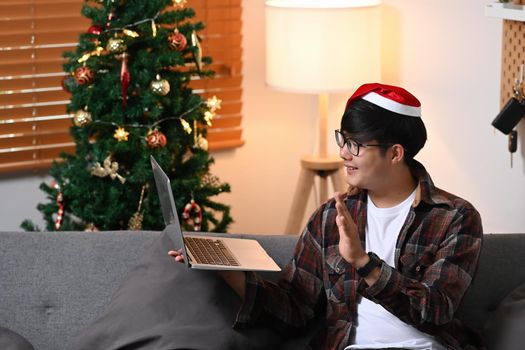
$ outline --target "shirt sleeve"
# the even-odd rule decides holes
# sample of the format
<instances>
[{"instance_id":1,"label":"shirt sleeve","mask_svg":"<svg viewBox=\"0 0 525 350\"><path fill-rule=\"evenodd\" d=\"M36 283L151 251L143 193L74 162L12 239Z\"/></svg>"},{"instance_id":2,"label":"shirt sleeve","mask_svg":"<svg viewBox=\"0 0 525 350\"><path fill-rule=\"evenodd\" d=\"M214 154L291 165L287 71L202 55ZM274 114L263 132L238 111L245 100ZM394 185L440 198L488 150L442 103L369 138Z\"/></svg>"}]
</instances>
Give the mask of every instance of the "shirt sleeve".
<instances>
[{"instance_id":1,"label":"shirt sleeve","mask_svg":"<svg viewBox=\"0 0 525 350\"><path fill-rule=\"evenodd\" d=\"M322 207L312 215L296 246L293 258L283 271L281 278L277 284L265 280L254 272L247 272L245 297L237 316L234 328L245 328L255 324L263 324L279 331L289 331L301 329L313 321L324 292L323 285L321 235Z\"/></svg>"},{"instance_id":2,"label":"shirt sleeve","mask_svg":"<svg viewBox=\"0 0 525 350\"><path fill-rule=\"evenodd\" d=\"M415 266L416 274L408 277L386 263L382 264L378 281L369 288L364 279L360 281L358 290L361 294L384 307L403 321L423 330L429 330L436 326L446 324L452 320L463 296L470 285L478 264L482 241L482 226L479 214L474 208L463 208L457 212L448 229L444 240L440 243L432 260L426 261L424 256L421 265ZM421 276L416 275L421 271Z\"/></svg>"}]
</instances>

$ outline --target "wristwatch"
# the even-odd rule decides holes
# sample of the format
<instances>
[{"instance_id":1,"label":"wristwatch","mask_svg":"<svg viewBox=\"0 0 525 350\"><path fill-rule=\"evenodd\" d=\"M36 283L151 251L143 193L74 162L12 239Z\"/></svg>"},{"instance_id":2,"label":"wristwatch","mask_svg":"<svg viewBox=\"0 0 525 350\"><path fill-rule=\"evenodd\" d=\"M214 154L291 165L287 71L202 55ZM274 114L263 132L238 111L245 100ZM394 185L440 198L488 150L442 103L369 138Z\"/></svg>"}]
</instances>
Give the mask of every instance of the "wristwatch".
<instances>
[{"instance_id":1,"label":"wristwatch","mask_svg":"<svg viewBox=\"0 0 525 350\"><path fill-rule=\"evenodd\" d=\"M360 277L364 278L368 276L374 268L381 265L381 260L376 254L372 252L367 253L370 258L369 262L361 268L357 269L357 273Z\"/></svg>"}]
</instances>

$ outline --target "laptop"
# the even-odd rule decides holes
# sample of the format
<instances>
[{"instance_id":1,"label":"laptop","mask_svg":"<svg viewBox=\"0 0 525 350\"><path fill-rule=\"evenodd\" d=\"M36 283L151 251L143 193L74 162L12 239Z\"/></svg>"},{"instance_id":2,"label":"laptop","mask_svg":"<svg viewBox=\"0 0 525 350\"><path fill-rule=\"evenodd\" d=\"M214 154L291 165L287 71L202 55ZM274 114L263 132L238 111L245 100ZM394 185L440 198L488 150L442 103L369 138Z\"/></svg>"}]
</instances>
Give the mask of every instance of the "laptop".
<instances>
[{"instance_id":1,"label":"laptop","mask_svg":"<svg viewBox=\"0 0 525 350\"><path fill-rule=\"evenodd\" d=\"M176 249L182 249L185 263L189 268L213 270L265 271L281 271L279 267L256 240L239 238L233 238L192 235L187 233L183 234L180 223L171 187L170 180L154 158L150 156L151 163L163 216L166 226L165 231L171 239Z\"/></svg>"}]
</instances>

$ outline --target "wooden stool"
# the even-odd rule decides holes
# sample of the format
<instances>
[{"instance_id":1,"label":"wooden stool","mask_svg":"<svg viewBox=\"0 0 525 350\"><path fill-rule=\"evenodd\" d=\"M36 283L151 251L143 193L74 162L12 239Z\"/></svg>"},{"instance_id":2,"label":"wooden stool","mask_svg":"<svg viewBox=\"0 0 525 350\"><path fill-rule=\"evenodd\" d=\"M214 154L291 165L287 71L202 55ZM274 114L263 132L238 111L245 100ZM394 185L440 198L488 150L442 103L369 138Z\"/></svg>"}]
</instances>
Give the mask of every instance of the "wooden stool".
<instances>
[{"instance_id":1,"label":"wooden stool","mask_svg":"<svg viewBox=\"0 0 525 350\"><path fill-rule=\"evenodd\" d=\"M338 156L306 156L301 158L301 165L302 167L293 200L285 231L286 234L297 234L301 233L301 227L305 212L310 193L314 185L316 176L320 177L319 203L324 203L328 198L328 178L331 178L333 187L337 191L341 192L346 190L345 176L343 168L343 160Z\"/></svg>"}]
</instances>

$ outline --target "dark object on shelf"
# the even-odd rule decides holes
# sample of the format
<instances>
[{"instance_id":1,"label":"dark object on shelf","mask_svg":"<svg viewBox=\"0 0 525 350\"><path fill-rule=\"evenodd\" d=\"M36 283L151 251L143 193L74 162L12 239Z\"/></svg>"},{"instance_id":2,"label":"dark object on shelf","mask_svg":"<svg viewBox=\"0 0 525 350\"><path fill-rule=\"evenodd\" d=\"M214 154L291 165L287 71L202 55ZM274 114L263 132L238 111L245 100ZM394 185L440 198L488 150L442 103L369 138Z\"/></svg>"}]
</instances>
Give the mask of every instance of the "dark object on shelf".
<instances>
[{"instance_id":1,"label":"dark object on shelf","mask_svg":"<svg viewBox=\"0 0 525 350\"><path fill-rule=\"evenodd\" d=\"M500 112L496 117L492 123L493 126L500 131L505 134L509 134L512 130L519 122L521 118L525 116L525 104L520 102L516 97L512 97L506 104Z\"/></svg>"}]
</instances>

